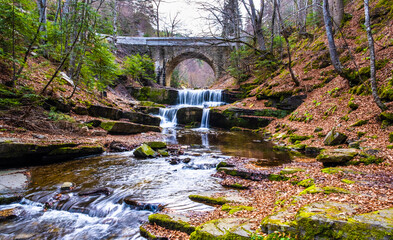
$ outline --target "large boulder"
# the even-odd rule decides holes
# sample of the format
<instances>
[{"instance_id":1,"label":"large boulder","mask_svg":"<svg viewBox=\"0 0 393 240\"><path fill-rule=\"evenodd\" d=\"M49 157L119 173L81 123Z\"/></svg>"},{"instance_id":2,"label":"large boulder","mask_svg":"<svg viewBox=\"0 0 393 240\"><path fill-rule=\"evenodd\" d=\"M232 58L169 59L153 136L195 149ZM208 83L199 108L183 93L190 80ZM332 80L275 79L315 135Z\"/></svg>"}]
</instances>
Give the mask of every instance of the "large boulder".
<instances>
[{"instance_id":1,"label":"large boulder","mask_svg":"<svg viewBox=\"0 0 393 240\"><path fill-rule=\"evenodd\" d=\"M147 145L146 144L142 144L141 146L136 149L135 149L134 153L133 153L135 157L140 158L156 157L157 155L157 153L151 148Z\"/></svg>"},{"instance_id":2,"label":"large boulder","mask_svg":"<svg viewBox=\"0 0 393 240\"><path fill-rule=\"evenodd\" d=\"M346 141L347 137L345 134L335 131L335 128L333 128L326 136L324 140L324 144L327 146L333 146L337 145L342 144Z\"/></svg>"},{"instance_id":3,"label":"large boulder","mask_svg":"<svg viewBox=\"0 0 393 240\"><path fill-rule=\"evenodd\" d=\"M179 124L183 124L185 125L194 123L201 122L203 109L196 107L186 107L184 108L180 108L177 113L177 121Z\"/></svg>"},{"instance_id":4,"label":"large boulder","mask_svg":"<svg viewBox=\"0 0 393 240\"><path fill-rule=\"evenodd\" d=\"M280 109L284 110L293 111L297 109L304 101L307 97L307 95L296 95L298 96L293 96L286 98L282 101L277 104L277 108Z\"/></svg>"},{"instance_id":5,"label":"large boulder","mask_svg":"<svg viewBox=\"0 0 393 240\"><path fill-rule=\"evenodd\" d=\"M106 118L114 120L119 120L122 116L122 111L119 110L114 108L97 105L93 105L88 108L88 112L90 116L95 117L99 117Z\"/></svg>"},{"instance_id":6,"label":"large boulder","mask_svg":"<svg viewBox=\"0 0 393 240\"><path fill-rule=\"evenodd\" d=\"M156 126L143 125L141 124L126 122L114 121L110 121L112 122L102 122L100 126L110 134L117 135L125 135L134 134L152 131L155 132L161 132L161 128Z\"/></svg>"},{"instance_id":7,"label":"large boulder","mask_svg":"<svg viewBox=\"0 0 393 240\"><path fill-rule=\"evenodd\" d=\"M147 125L159 126L161 121L162 120L158 117L155 117L147 114L136 112L123 112L122 118L128 119L130 122L142 124Z\"/></svg>"},{"instance_id":8,"label":"large boulder","mask_svg":"<svg viewBox=\"0 0 393 240\"><path fill-rule=\"evenodd\" d=\"M58 148L48 153L43 159L47 161L47 160L56 161L60 161L82 157L100 154L104 152L104 150L102 146L92 146L88 145L90 146L84 146L68 147Z\"/></svg>"},{"instance_id":9,"label":"large boulder","mask_svg":"<svg viewBox=\"0 0 393 240\"><path fill-rule=\"evenodd\" d=\"M207 222L196 228L195 232L190 235L190 240L202 240L207 239L212 240L231 239L244 240L248 240L253 233L254 232L251 228L251 224L249 224L247 219L241 218L221 218L223 219L218 219Z\"/></svg>"},{"instance_id":10,"label":"large boulder","mask_svg":"<svg viewBox=\"0 0 393 240\"><path fill-rule=\"evenodd\" d=\"M359 153L357 149L326 149L328 150L323 150L317 157L318 161L323 163L324 166L328 166L343 165L354 158Z\"/></svg>"}]
</instances>

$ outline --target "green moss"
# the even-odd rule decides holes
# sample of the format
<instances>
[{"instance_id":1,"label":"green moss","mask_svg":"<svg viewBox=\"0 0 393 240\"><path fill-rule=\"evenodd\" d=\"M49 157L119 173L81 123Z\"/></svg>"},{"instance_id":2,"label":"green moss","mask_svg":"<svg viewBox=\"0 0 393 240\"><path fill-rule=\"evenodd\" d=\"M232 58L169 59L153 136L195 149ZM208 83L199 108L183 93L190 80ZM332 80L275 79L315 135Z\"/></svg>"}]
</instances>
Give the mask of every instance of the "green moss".
<instances>
[{"instance_id":1,"label":"green moss","mask_svg":"<svg viewBox=\"0 0 393 240\"><path fill-rule=\"evenodd\" d=\"M363 136L367 133L365 132L360 131L358 132L357 133L358 138L364 137Z\"/></svg>"},{"instance_id":2,"label":"green moss","mask_svg":"<svg viewBox=\"0 0 393 240\"><path fill-rule=\"evenodd\" d=\"M329 174L344 173L358 174L362 174L363 173L359 172L349 169L336 167L331 167L329 168L325 168L321 170L321 172Z\"/></svg>"},{"instance_id":3,"label":"green moss","mask_svg":"<svg viewBox=\"0 0 393 240\"><path fill-rule=\"evenodd\" d=\"M299 195L312 194L320 193L324 192L324 189L320 188L321 187L317 187L314 185L312 186L311 186L302 191Z\"/></svg>"},{"instance_id":4,"label":"green moss","mask_svg":"<svg viewBox=\"0 0 393 240\"><path fill-rule=\"evenodd\" d=\"M352 97L348 103L348 107L353 111L357 110L359 106L359 105L353 102L354 99Z\"/></svg>"},{"instance_id":5,"label":"green moss","mask_svg":"<svg viewBox=\"0 0 393 240\"><path fill-rule=\"evenodd\" d=\"M393 149L393 145L387 145L387 149Z\"/></svg>"},{"instance_id":6,"label":"green moss","mask_svg":"<svg viewBox=\"0 0 393 240\"><path fill-rule=\"evenodd\" d=\"M310 187L314 185L314 179L310 178L309 179L305 179L297 183L298 186L301 186L306 188Z\"/></svg>"},{"instance_id":7,"label":"green moss","mask_svg":"<svg viewBox=\"0 0 393 240\"><path fill-rule=\"evenodd\" d=\"M176 220L171 217L171 216L163 214L153 214L148 217L149 222L152 224L156 224L160 226L171 230L175 230L183 232L190 234L195 231L195 227L186 222L180 220Z\"/></svg>"},{"instance_id":8,"label":"green moss","mask_svg":"<svg viewBox=\"0 0 393 240\"><path fill-rule=\"evenodd\" d=\"M22 104L18 101L20 100L9 98L0 98L0 109L10 109L21 105Z\"/></svg>"},{"instance_id":9,"label":"green moss","mask_svg":"<svg viewBox=\"0 0 393 240\"><path fill-rule=\"evenodd\" d=\"M289 136L289 140L291 143L295 143L297 141L302 141L307 140L313 137L311 136L304 136L293 134Z\"/></svg>"},{"instance_id":10,"label":"green moss","mask_svg":"<svg viewBox=\"0 0 393 240\"><path fill-rule=\"evenodd\" d=\"M225 185L225 187L227 187L237 189L243 190L248 189L248 187L243 185L239 183L235 183L230 185Z\"/></svg>"},{"instance_id":11,"label":"green moss","mask_svg":"<svg viewBox=\"0 0 393 240\"><path fill-rule=\"evenodd\" d=\"M224 198L220 197L216 198L206 196L198 195L190 195L189 198L190 199L193 201L203 203L209 205L223 205L229 202L229 201Z\"/></svg>"},{"instance_id":12,"label":"green moss","mask_svg":"<svg viewBox=\"0 0 393 240\"><path fill-rule=\"evenodd\" d=\"M271 117L282 118L286 117L289 113L288 111L284 110L274 109L276 110L270 109L265 109L257 111L255 113L256 116L264 116Z\"/></svg>"},{"instance_id":13,"label":"green moss","mask_svg":"<svg viewBox=\"0 0 393 240\"><path fill-rule=\"evenodd\" d=\"M325 186L327 187L323 187L324 193L326 194L337 193L347 194L351 193L347 190L342 188L330 186Z\"/></svg>"},{"instance_id":14,"label":"green moss","mask_svg":"<svg viewBox=\"0 0 393 240\"><path fill-rule=\"evenodd\" d=\"M393 132L390 132L389 135L389 142L391 142L392 144L393 140Z\"/></svg>"},{"instance_id":15,"label":"green moss","mask_svg":"<svg viewBox=\"0 0 393 240\"><path fill-rule=\"evenodd\" d=\"M160 149L168 147L166 146L168 145L164 142L157 141L153 142L148 142L144 144L146 144L153 149Z\"/></svg>"},{"instance_id":16,"label":"green moss","mask_svg":"<svg viewBox=\"0 0 393 240\"><path fill-rule=\"evenodd\" d=\"M140 235L145 238L149 240L153 240L158 239L155 235L151 233L146 229L143 226L143 225L139 227L140 231Z\"/></svg>"},{"instance_id":17,"label":"green moss","mask_svg":"<svg viewBox=\"0 0 393 240\"><path fill-rule=\"evenodd\" d=\"M240 205L236 206L227 204L224 204L221 209L223 211L225 211L229 213L230 214L236 213L236 212L245 210L246 211L253 211L254 209L253 207L249 206Z\"/></svg>"},{"instance_id":18,"label":"green moss","mask_svg":"<svg viewBox=\"0 0 393 240\"><path fill-rule=\"evenodd\" d=\"M116 123L117 122L102 122L100 126L101 128L107 131L110 131Z\"/></svg>"},{"instance_id":19,"label":"green moss","mask_svg":"<svg viewBox=\"0 0 393 240\"><path fill-rule=\"evenodd\" d=\"M319 132L323 131L323 128L319 127L316 127L314 130L314 132Z\"/></svg>"},{"instance_id":20,"label":"green moss","mask_svg":"<svg viewBox=\"0 0 393 240\"><path fill-rule=\"evenodd\" d=\"M356 161L351 161L347 164L350 165L357 165L361 164L361 163L365 165L376 164L382 163L385 160L381 157L377 157L373 155L363 154L361 155L364 156L365 156Z\"/></svg>"},{"instance_id":21,"label":"green moss","mask_svg":"<svg viewBox=\"0 0 393 240\"><path fill-rule=\"evenodd\" d=\"M343 179L340 181L347 184L351 184L350 185L355 183L356 182L348 179Z\"/></svg>"},{"instance_id":22,"label":"green moss","mask_svg":"<svg viewBox=\"0 0 393 240\"><path fill-rule=\"evenodd\" d=\"M228 162L223 161L221 162L218 164L217 164L216 168L217 170L222 167L232 167L233 165L226 163Z\"/></svg>"},{"instance_id":23,"label":"green moss","mask_svg":"<svg viewBox=\"0 0 393 240\"><path fill-rule=\"evenodd\" d=\"M351 125L351 127L355 127L364 125L368 123L370 121L366 120L358 120L357 122Z\"/></svg>"},{"instance_id":24,"label":"green moss","mask_svg":"<svg viewBox=\"0 0 393 240\"><path fill-rule=\"evenodd\" d=\"M290 177L287 177L282 175L274 174L270 174L268 177L269 180L272 181L286 181L290 179Z\"/></svg>"},{"instance_id":25,"label":"green moss","mask_svg":"<svg viewBox=\"0 0 393 240\"><path fill-rule=\"evenodd\" d=\"M305 172L305 170L301 168L286 168L282 170L281 169L280 174L284 175L289 174L293 174L299 172Z\"/></svg>"}]
</instances>

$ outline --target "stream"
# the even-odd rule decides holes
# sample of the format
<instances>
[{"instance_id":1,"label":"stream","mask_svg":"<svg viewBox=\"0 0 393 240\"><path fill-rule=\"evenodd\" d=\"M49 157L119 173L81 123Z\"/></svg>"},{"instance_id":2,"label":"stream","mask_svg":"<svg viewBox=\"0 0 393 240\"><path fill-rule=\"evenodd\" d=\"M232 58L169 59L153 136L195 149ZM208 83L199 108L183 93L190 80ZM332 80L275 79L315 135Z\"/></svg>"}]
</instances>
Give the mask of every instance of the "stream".
<instances>
[{"instance_id":1,"label":"stream","mask_svg":"<svg viewBox=\"0 0 393 240\"><path fill-rule=\"evenodd\" d=\"M208 119L209 107L223 105L221 91L217 90L183 90L177 105L160 111L162 121L163 133L168 144L180 144L185 154L177 157L183 160L178 164L172 165L167 161L168 157L163 157L143 160L134 158L132 152L116 153L106 153L100 156L85 158L78 160L44 166L33 167L19 170L28 172L31 177L31 181L23 191L24 197L20 203L5 205L0 205L0 210L15 207L20 208L23 212L22 216L16 219L0 223L0 239L145 239L139 235L139 226L145 222L150 214L159 210L159 204L178 212L195 211L210 211L215 208L188 200L189 194L208 194L226 191L236 191L225 189L219 184L220 180L212 176L216 171L215 167L220 162L232 156L237 156L260 159L268 159L271 165L276 165L291 161L287 154L279 154L272 151L272 144L265 141L258 134L221 131L209 128L207 119L200 127L192 129L180 128L176 123L176 111L182 106L197 106L204 109L204 117ZM98 188L104 188L110 190L111 194L104 193L88 196L79 196L79 192ZM60 187L65 182L71 182L75 184L75 189L60 196ZM143 209L124 203L125 198L142 203L147 207ZM46 201L54 204L44 211Z\"/></svg>"}]
</instances>

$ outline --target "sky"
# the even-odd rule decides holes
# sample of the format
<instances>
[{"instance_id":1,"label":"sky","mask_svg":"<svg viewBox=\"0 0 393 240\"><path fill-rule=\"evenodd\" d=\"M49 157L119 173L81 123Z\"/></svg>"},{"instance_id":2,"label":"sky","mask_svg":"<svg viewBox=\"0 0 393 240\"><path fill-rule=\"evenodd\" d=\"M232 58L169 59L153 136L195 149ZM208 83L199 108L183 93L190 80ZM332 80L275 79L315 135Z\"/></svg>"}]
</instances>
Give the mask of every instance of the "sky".
<instances>
[{"instance_id":1,"label":"sky","mask_svg":"<svg viewBox=\"0 0 393 240\"><path fill-rule=\"evenodd\" d=\"M204 29L208 29L207 26L207 22L201 17L207 17L207 13L198 9L199 5L195 1L179 0L168 0L165 2L161 3L160 10L160 14L162 19L166 18L169 19L169 14L173 18L179 11L179 19L181 19L180 27L184 30L180 32L192 35L193 36L200 35Z\"/></svg>"}]
</instances>

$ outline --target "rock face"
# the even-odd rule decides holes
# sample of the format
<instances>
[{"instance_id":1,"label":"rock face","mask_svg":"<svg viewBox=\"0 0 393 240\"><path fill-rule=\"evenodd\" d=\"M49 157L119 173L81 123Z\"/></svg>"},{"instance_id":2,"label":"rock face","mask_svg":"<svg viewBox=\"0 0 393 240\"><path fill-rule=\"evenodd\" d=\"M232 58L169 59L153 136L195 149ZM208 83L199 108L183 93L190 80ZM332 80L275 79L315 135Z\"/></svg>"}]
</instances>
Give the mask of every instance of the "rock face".
<instances>
[{"instance_id":1,"label":"rock face","mask_svg":"<svg viewBox=\"0 0 393 240\"><path fill-rule=\"evenodd\" d=\"M227 239L248 240L253 232L251 229L251 225L247 222L247 219L239 218L224 218L210 221L196 228L195 232L190 235L190 240L203 240L207 239L212 240Z\"/></svg>"},{"instance_id":2,"label":"rock face","mask_svg":"<svg viewBox=\"0 0 393 240\"><path fill-rule=\"evenodd\" d=\"M136 149L135 149L134 153L133 153L135 157L140 158L156 157L157 155L157 153L151 148L147 145L146 144L142 144L141 146Z\"/></svg>"},{"instance_id":3,"label":"rock face","mask_svg":"<svg viewBox=\"0 0 393 240\"><path fill-rule=\"evenodd\" d=\"M202 118L202 114L203 110L201 108L193 107L185 107L187 108L182 108L178 110L177 115L178 122L179 124L183 124L185 125L200 122Z\"/></svg>"},{"instance_id":4,"label":"rock face","mask_svg":"<svg viewBox=\"0 0 393 240\"><path fill-rule=\"evenodd\" d=\"M326 136L324 140L324 144L327 146L333 146L341 144L345 142L347 138L348 137L344 134L339 132L336 132L334 128L326 135Z\"/></svg>"},{"instance_id":5,"label":"rock face","mask_svg":"<svg viewBox=\"0 0 393 240\"><path fill-rule=\"evenodd\" d=\"M280 118L285 117L288 113L287 111L270 109L258 109L254 110L238 108L229 108L223 111L217 109L213 109L210 114L210 125L215 127L224 128L228 129L234 127L238 127L252 129L256 129L260 128L265 127L272 121L276 118Z\"/></svg>"},{"instance_id":6,"label":"rock face","mask_svg":"<svg viewBox=\"0 0 393 240\"><path fill-rule=\"evenodd\" d=\"M150 101L155 103L172 105L176 104L176 102L178 95L178 91L173 89L145 87L140 88L128 87L127 89L131 96L140 101Z\"/></svg>"},{"instance_id":7,"label":"rock face","mask_svg":"<svg viewBox=\"0 0 393 240\"><path fill-rule=\"evenodd\" d=\"M317 156L317 160L323 163L324 166L328 166L343 165L354 158L358 153L358 150L354 149L326 149L328 150L324 150Z\"/></svg>"},{"instance_id":8,"label":"rock face","mask_svg":"<svg viewBox=\"0 0 393 240\"><path fill-rule=\"evenodd\" d=\"M151 116L147 114L135 112L123 112L122 117L127 119L131 122L136 123L147 125L159 126L161 121L162 120L158 117Z\"/></svg>"},{"instance_id":9,"label":"rock face","mask_svg":"<svg viewBox=\"0 0 393 240\"><path fill-rule=\"evenodd\" d=\"M77 144L72 143L60 144L54 144L45 146L43 145L20 143L6 142L0 142L0 168L5 167L10 167L27 166L51 163L59 161L67 160L71 160L78 157L89 156L89 155L100 154L105 150L100 146L80 146Z\"/></svg>"},{"instance_id":10,"label":"rock face","mask_svg":"<svg viewBox=\"0 0 393 240\"><path fill-rule=\"evenodd\" d=\"M89 107L88 110L89 115L95 117L99 117L106 118L114 120L119 120L122 116L122 111L119 110L114 108L106 107L97 105L93 105Z\"/></svg>"},{"instance_id":11,"label":"rock face","mask_svg":"<svg viewBox=\"0 0 393 240\"><path fill-rule=\"evenodd\" d=\"M284 100L277 104L277 108L279 109L293 111L297 109L304 101L307 97L307 95L300 95L296 96L292 96L284 99Z\"/></svg>"},{"instance_id":12,"label":"rock face","mask_svg":"<svg viewBox=\"0 0 393 240\"><path fill-rule=\"evenodd\" d=\"M102 128L107 131L108 131L109 134L118 135L125 135L134 134L152 131L155 132L161 132L161 128L156 126L151 126L134 123L115 121L111 122L102 122L101 124L101 128Z\"/></svg>"},{"instance_id":13,"label":"rock face","mask_svg":"<svg viewBox=\"0 0 393 240\"><path fill-rule=\"evenodd\" d=\"M393 209L387 209L370 213L357 215L350 217L348 216L355 213L356 205L333 202L323 202L321 203L314 203L307 205L298 211L294 221L289 222L285 220L289 213L284 210L277 213L264 219L261 224L261 230L265 233L269 234L276 231L290 233L298 236L302 239L390 239L393 237L393 224L391 220L393 217Z\"/></svg>"}]
</instances>

